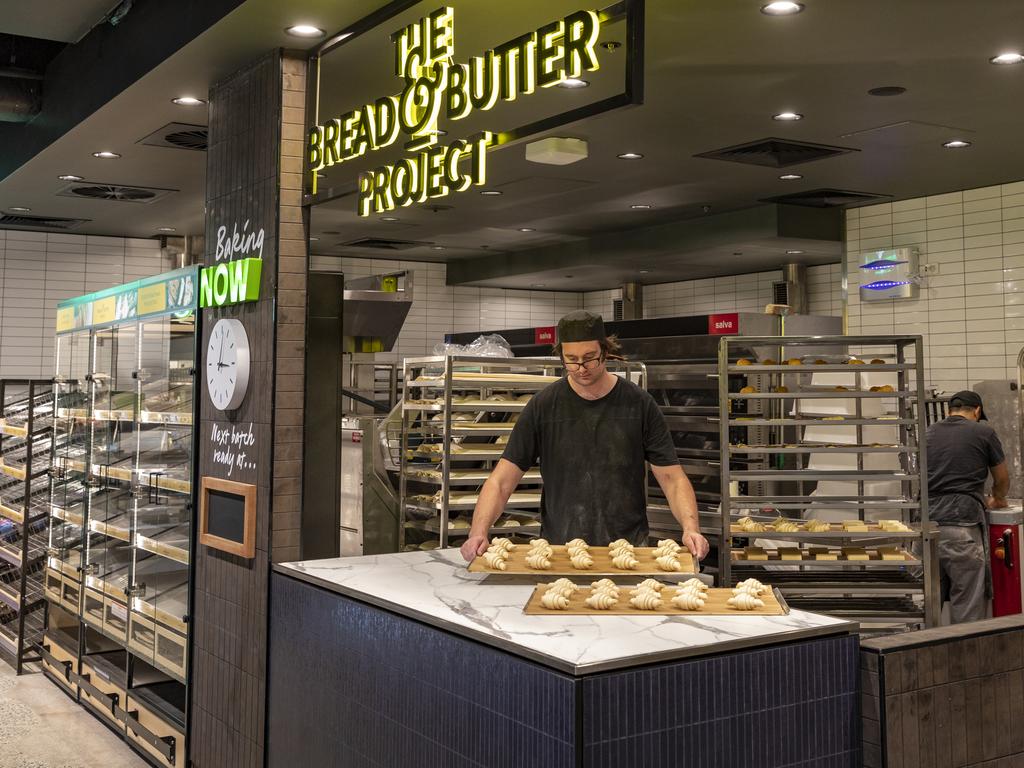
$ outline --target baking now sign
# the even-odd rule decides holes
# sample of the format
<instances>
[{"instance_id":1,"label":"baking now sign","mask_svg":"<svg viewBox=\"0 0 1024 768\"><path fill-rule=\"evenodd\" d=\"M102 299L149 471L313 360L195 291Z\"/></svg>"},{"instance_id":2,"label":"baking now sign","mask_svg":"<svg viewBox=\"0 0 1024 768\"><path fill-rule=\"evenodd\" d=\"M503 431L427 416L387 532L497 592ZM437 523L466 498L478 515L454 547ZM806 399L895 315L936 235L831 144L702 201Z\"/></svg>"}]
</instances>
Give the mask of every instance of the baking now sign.
<instances>
[{"instance_id":1,"label":"baking now sign","mask_svg":"<svg viewBox=\"0 0 1024 768\"><path fill-rule=\"evenodd\" d=\"M733 335L739 333L738 320L738 313L726 313L724 314L713 314L708 316L708 335Z\"/></svg>"}]
</instances>

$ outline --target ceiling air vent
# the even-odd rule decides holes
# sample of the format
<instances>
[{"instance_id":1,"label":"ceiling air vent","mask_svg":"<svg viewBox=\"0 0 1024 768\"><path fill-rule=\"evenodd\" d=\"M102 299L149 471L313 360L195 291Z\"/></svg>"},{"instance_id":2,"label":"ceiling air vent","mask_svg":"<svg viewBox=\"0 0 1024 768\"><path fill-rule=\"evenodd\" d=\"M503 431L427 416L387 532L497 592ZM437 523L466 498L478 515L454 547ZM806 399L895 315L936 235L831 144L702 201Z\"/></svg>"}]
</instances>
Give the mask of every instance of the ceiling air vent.
<instances>
[{"instance_id":1,"label":"ceiling air vent","mask_svg":"<svg viewBox=\"0 0 1024 768\"><path fill-rule=\"evenodd\" d=\"M783 168L803 163L834 157L859 150L849 148L783 140L775 138L768 138L757 141L698 154L695 157L735 162L775 168Z\"/></svg>"},{"instance_id":2,"label":"ceiling air vent","mask_svg":"<svg viewBox=\"0 0 1024 768\"><path fill-rule=\"evenodd\" d=\"M776 281L772 283L772 288L773 304L789 305L789 283L785 281Z\"/></svg>"},{"instance_id":3,"label":"ceiling air vent","mask_svg":"<svg viewBox=\"0 0 1024 768\"><path fill-rule=\"evenodd\" d=\"M178 123L169 123L138 142L144 145L184 149L198 151L205 151L208 146L208 127L204 126Z\"/></svg>"},{"instance_id":4,"label":"ceiling air vent","mask_svg":"<svg viewBox=\"0 0 1024 768\"><path fill-rule=\"evenodd\" d=\"M363 238L354 241L339 243L339 247L354 248L373 249L395 251L407 250L417 248L429 246L431 244L424 242L410 241L376 238Z\"/></svg>"},{"instance_id":5,"label":"ceiling air vent","mask_svg":"<svg viewBox=\"0 0 1024 768\"><path fill-rule=\"evenodd\" d=\"M795 193L765 199L761 202L767 202L816 208L827 208L860 205L890 199L891 195L824 188Z\"/></svg>"},{"instance_id":6,"label":"ceiling air vent","mask_svg":"<svg viewBox=\"0 0 1024 768\"><path fill-rule=\"evenodd\" d=\"M176 191L170 189L150 188L113 184L89 182L77 182L68 185L58 192L58 196L64 196L96 200L141 203L146 204L151 203Z\"/></svg>"},{"instance_id":7,"label":"ceiling air vent","mask_svg":"<svg viewBox=\"0 0 1024 768\"><path fill-rule=\"evenodd\" d=\"M0 214L0 228L29 229L52 229L67 230L89 221L89 219L49 217Z\"/></svg>"}]
</instances>

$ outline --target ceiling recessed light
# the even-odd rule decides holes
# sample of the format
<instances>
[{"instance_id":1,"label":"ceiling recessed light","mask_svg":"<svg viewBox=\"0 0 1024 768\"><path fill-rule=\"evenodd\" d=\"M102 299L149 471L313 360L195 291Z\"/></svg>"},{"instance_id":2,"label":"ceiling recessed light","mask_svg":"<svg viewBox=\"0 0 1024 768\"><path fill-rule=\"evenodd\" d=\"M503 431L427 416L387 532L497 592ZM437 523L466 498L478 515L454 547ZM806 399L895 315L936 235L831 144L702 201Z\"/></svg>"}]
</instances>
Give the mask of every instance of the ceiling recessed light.
<instances>
[{"instance_id":1,"label":"ceiling recessed light","mask_svg":"<svg viewBox=\"0 0 1024 768\"><path fill-rule=\"evenodd\" d=\"M285 29L285 32L290 36L306 38L324 37L325 32L319 28L311 25L298 24Z\"/></svg>"},{"instance_id":2,"label":"ceiling recessed light","mask_svg":"<svg viewBox=\"0 0 1024 768\"><path fill-rule=\"evenodd\" d=\"M630 207L635 210L645 210L653 208L648 204L632 204Z\"/></svg>"},{"instance_id":3,"label":"ceiling recessed light","mask_svg":"<svg viewBox=\"0 0 1024 768\"><path fill-rule=\"evenodd\" d=\"M545 287L545 284L537 283L533 284L531 284L531 288L541 288Z\"/></svg>"},{"instance_id":4,"label":"ceiling recessed light","mask_svg":"<svg viewBox=\"0 0 1024 768\"><path fill-rule=\"evenodd\" d=\"M638 271L641 274L648 274L649 272L649 270L643 269Z\"/></svg>"},{"instance_id":5,"label":"ceiling recessed light","mask_svg":"<svg viewBox=\"0 0 1024 768\"><path fill-rule=\"evenodd\" d=\"M397 217L389 216L383 216L379 219L382 221L389 222L395 222L399 220Z\"/></svg>"},{"instance_id":6,"label":"ceiling recessed light","mask_svg":"<svg viewBox=\"0 0 1024 768\"><path fill-rule=\"evenodd\" d=\"M907 89L905 87L897 86L883 86L870 89L866 92L870 95L878 97L889 97L901 95L905 93Z\"/></svg>"},{"instance_id":7,"label":"ceiling recessed light","mask_svg":"<svg viewBox=\"0 0 1024 768\"><path fill-rule=\"evenodd\" d=\"M8 208L9 211L17 213L26 213L31 212L32 209L28 207L14 206Z\"/></svg>"},{"instance_id":8,"label":"ceiling recessed light","mask_svg":"<svg viewBox=\"0 0 1024 768\"><path fill-rule=\"evenodd\" d=\"M803 114L787 111L776 114L772 116L772 119L776 121L798 121L803 119Z\"/></svg>"},{"instance_id":9,"label":"ceiling recessed light","mask_svg":"<svg viewBox=\"0 0 1024 768\"><path fill-rule=\"evenodd\" d=\"M645 156L640 153L628 152L621 154L617 155L618 159L633 160L641 159Z\"/></svg>"},{"instance_id":10,"label":"ceiling recessed light","mask_svg":"<svg viewBox=\"0 0 1024 768\"><path fill-rule=\"evenodd\" d=\"M72 182L83 181L84 177L79 176L71 174L66 174L58 176L59 180Z\"/></svg>"},{"instance_id":11,"label":"ceiling recessed light","mask_svg":"<svg viewBox=\"0 0 1024 768\"><path fill-rule=\"evenodd\" d=\"M309 241L312 242L317 242L321 239L318 237L309 237Z\"/></svg>"},{"instance_id":12,"label":"ceiling recessed light","mask_svg":"<svg viewBox=\"0 0 1024 768\"><path fill-rule=\"evenodd\" d=\"M93 157L104 159L116 159L121 157L121 155L117 153L110 151L100 151L92 153Z\"/></svg>"},{"instance_id":13,"label":"ceiling recessed light","mask_svg":"<svg viewBox=\"0 0 1024 768\"><path fill-rule=\"evenodd\" d=\"M971 147L971 142L959 139L955 139L950 141L945 142L942 146L945 148L954 148L952 149Z\"/></svg>"},{"instance_id":14,"label":"ceiling recessed light","mask_svg":"<svg viewBox=\"0 0 1024 768\"><path fill-rule=\"evenodd\" d=\"M804 253L804 250L791 249L786 251L787 256L788 255L799 255Z\"/></svg>"},{"instance_id":15,"label":"ceiling recessed light","mask_svg":"<svg viewBox=\"0 0 1024 768\"><path fill-rule=\"evenodd\" d=\"M168 233L170 232L174 232L177 230L173 227L164 226L160 227L157 227L155 231Z\"/></svg>"},{"instance_id":16,"label":"ceiling recessed light","mask_svg":"<svg viewBox=\"0 0 1024 768\"><path fill-rule=\"evenodd\" d=\"M432 246L432 250L437 250L435 251L444 250L444 246L436 245Z\"/></svg>"},{"instance_id":17,"label":"ceiling recessed light","mask_svg":"<svg viewBox=\"0 0 1024 768\"><path fill-rule=\"evenodd\" d=\"M190 96L183 96L172 99L172 103L183 106L196 106L206 104L205 100Z\"/></svg>"},{"instance_id":18,"label":"ceiling recessed light","mask_svg":"<svg viewBox=\"0 0 1024 768\"><path fill-rule=\"evenodd\" d=\"M787 0L779 0L765 4L761 8L761 12L767 15L778 16L792 15L800 12L804 10L804 4Z\"/></svg>"},{"instance_id":19,"label":"ceiling recessed light","mask_svg":"<svg viewBox=\"0 0 1024 768\"><path fill-rule=\"evenodd\" d=\"M566 78L556 84L559 87L569 89L577 89L589 87L589 81L578 78Z\"/></svg>"},{"instance_id":20,"label":"ceiling recessed light","mask_svg":"<svg viewBox=\"0 0 1024 768\"><path fill-rule=\"evenodd\" d=\"M519 232L527 233L530 232L534 232L535 230L534 228L524 227L518 229Z\"/></svg>"},{"instance_id":21,"label":"ceiling recessed light","mask_svg":"<svg viewBox=\"0 0 1024 768\"><path fill-rule=\"evenodd\" d=\"M484 190L479 193L484 196L499 196L503 194L503 192L496 190Z\"/></svg>"},{"instance_id":22,"label":"ceiling recessed light","mask_svg":"<svg viewBox=\"0 0 1024 768\"><path fill-rule=\"evenodd\" d=\"M794 180L798 180L803 178L803 176L799 174L784 174L779 176L779 179L789 181Z\"/></svg>"},{"instance_id":23,"label":"ceiling recessed light","mask_svg":"<svg viewBox=\"0 0 1024 768\"><path fill-rule=\"evenodd\" d=\"M999 65L1008 64L1017 64L1024 61L1024 54L1017 52L1006 52L990 58L990 63Z\"/></svg>"}]
</instances>

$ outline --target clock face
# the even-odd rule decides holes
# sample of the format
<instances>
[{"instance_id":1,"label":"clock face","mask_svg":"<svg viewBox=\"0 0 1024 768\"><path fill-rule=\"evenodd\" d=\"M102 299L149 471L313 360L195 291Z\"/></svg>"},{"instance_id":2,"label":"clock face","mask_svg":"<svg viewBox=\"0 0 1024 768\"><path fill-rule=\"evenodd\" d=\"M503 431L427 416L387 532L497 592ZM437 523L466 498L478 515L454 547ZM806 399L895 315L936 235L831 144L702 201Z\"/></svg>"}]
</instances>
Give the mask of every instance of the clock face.
<instances>
[{"instance_id":1,"label":"clock face","mask_svg":"<svg viewBox=\"0 0 1024 768\"><path fill-rule=\"evenodd\" d=\"M220 319L214 326L210 336L206 359L206 373L207 387L210 399L215 407L221 410L232 410L238 408L244 399L247 389L250 363L249 346L246 332L241 322L234 319Z\"/></svg>"}]
</instances>

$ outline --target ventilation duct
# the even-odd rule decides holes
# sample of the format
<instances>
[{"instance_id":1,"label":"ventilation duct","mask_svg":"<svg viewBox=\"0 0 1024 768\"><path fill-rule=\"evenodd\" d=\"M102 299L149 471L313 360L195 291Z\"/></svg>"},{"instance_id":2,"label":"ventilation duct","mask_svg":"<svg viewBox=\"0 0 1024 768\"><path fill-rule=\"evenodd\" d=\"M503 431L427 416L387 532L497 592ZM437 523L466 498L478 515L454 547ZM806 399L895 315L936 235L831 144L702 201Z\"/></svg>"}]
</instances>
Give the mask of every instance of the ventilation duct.
<instances>
[{"instance_id":1,"label":"ventilation duct","mask_svg":"<svg viewBox=\"0 0 1024 768\"><path fill-rule=\"evenodd\" d=\"M622 284L621 315L615 320L626 320L643 319L643 286L634 282Z\"/></svg>"},{"instance_id":2,"label":"ventilation duct","mask_svg":"<svg viewBox=\"0 0 1024 768\"><path fill-rule=\"evenodd\" d=\"M789 305L791 314L808 314L807 277L807 266L800 264L785 264L783 268L783 281L773 282L773 304Z\"/></svg>"}]
</instances>

